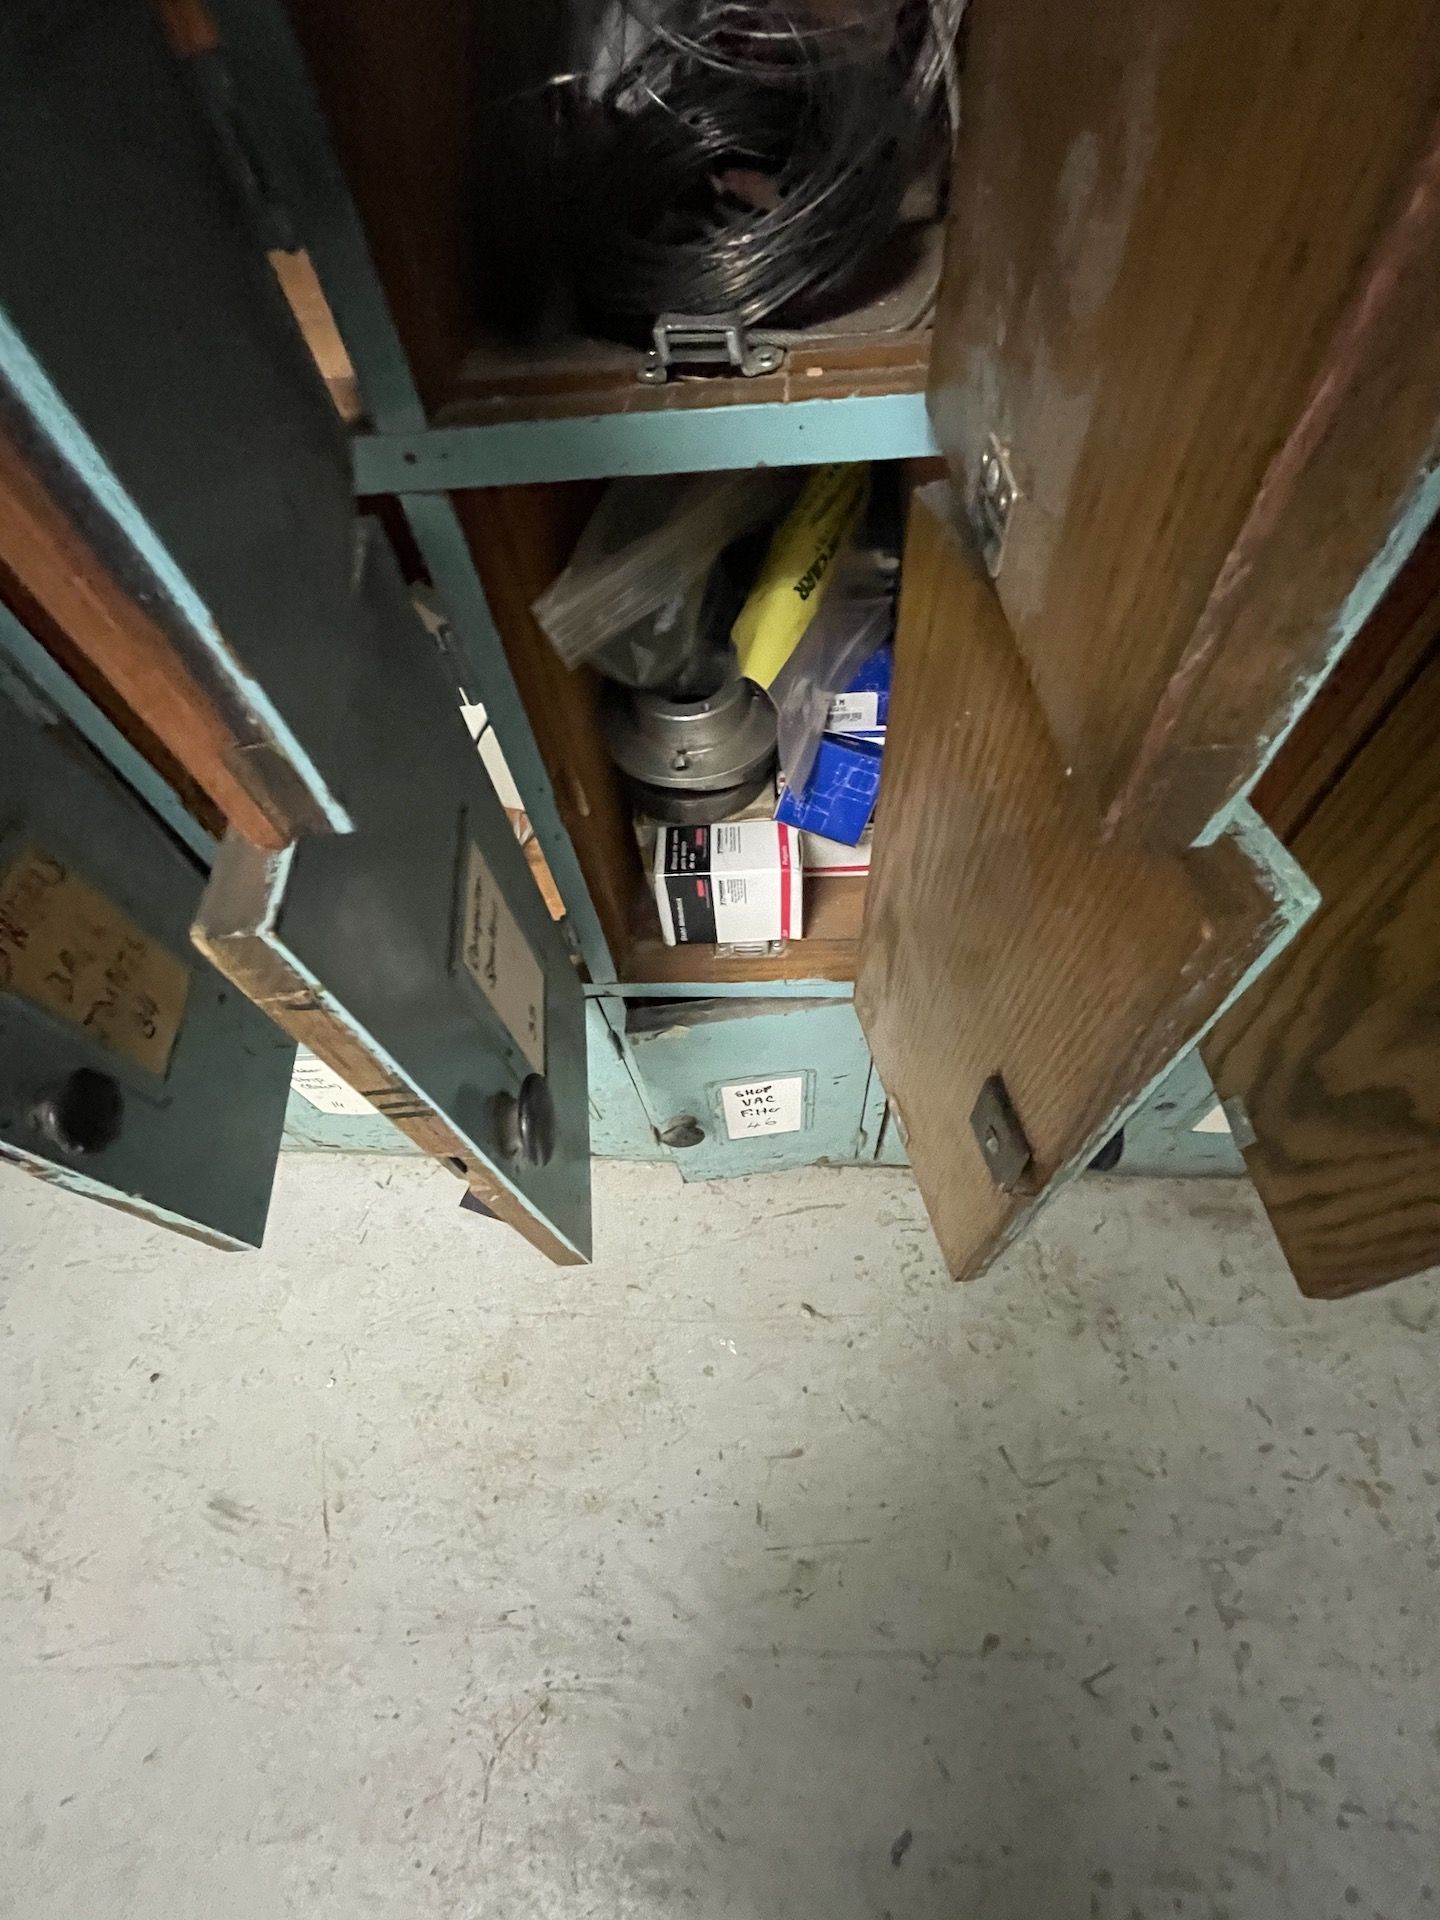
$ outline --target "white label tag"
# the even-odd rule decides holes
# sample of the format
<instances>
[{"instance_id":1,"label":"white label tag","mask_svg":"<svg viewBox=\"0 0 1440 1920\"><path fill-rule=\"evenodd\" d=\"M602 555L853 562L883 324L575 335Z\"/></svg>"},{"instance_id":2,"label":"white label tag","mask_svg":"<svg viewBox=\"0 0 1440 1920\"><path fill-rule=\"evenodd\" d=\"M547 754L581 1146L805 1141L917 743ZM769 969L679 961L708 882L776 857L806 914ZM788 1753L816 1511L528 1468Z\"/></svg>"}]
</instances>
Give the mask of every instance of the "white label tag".
<instances>
[{"instance_id":1,"label":"white label tag","mask_svg":"<svg viewBox=\"0 0 1440 1920\"><path fill-rule=\"evenodd\" d=\"M334 1115L367 1115L376 1112L370 1102L315 1055L303 1047L298 1050L292 1076L292 1088L319 1111Z\"/></svg>"},{"instance_id":2,"label":"white label tag","mask_svg":"<svg viewBox=\"0 0 1440 1920\"><path fill-rule=\"evenodd\" d=\"M1211 1134L1228 1134L1233 1131L1222 1105L1217 1104L1197 1122L1192 1127L1192 1132Z\"/></svg>"},{"instance_id":3,"label":"white label tag","mask_svg":"<svg viewBox=\"0 0 1440 1920\"><path fill-rule=\"evenodd\" d=\"M461 900L460 950L462 961L534 1071L545 1071L545 984L543 968L514 917L478 846L470 843Z\"/></svg>"},{"instance_id":4,"label":"white label tag","mask_svg":"<svg viewBox=\"0 0 1440 1920\"><path fill-rule=\"evenodd\" d=\"M828 731L838 732L875 729L878 725L878 695L874 690L838 694L831 697L827 719Z\"/></svg>"},{"instance_id":5,"label":"white label tag","mask_svg":"<svg viewBox=\"0 0 1440 1920\"><path fill-rule=\"evenodd\" d=\"M804 1123L804 1075L795 1075L776 1079L740 1083L721 1087L722 1104L728 1137L733 1140L802 1130Z\"/></svg>"}]
</instances>

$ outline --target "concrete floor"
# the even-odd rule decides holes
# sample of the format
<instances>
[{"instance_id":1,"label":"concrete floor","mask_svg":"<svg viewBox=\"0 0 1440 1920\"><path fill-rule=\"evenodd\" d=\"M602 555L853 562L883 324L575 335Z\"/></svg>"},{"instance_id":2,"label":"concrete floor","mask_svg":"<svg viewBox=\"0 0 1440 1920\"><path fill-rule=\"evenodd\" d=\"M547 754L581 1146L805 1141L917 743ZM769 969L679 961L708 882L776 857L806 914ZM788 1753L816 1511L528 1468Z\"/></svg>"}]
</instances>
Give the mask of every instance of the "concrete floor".
<instances>
[{"instance_id":1,"label":"concrete floor","mask_svg":"<svg viewBox=\"0 0 1440 1920\"><path fill-rule=\"evenodd\" d=\"M1345 1306L1309 1307L1295 1295L1243 1186L1085 1181L987 1282L959 1290L945 1280L906 1174L820 1170L682 1191L666 1170L608 1165L598 1172L599 1262L590 1270L552 1271L498 1227L457 1211L451 1178L419 1164L287 1157L266 1254L223 1257L0 1175L0 1643L0 1914L32 1920L352 1920L481 1915L498 1920L880 1920L1316 1919L1440 1914L1439 1293L1423 1280Z\"/></svg>"}]
</instances>

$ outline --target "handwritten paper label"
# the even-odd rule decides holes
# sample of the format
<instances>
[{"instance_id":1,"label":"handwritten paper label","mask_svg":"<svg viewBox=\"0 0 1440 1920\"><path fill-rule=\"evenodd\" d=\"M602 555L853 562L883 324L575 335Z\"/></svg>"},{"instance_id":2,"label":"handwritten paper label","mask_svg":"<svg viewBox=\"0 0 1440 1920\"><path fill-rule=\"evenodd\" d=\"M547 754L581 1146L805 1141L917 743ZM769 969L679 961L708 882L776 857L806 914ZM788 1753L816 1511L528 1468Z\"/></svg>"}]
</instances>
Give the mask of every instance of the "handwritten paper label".
<instances>
[{"instance_id":1,"label":"handwritten paper label","mask_svg":"<svg viewBox=\"0 0 1440 1920\"><path fill-rule=\"evenodd\" d=\"M542 1074L545 1069L545 982L543 968L514 917L478 846L469 844L461 903L460 953L463 963L532 1068Z\"/></svg>"},{"instance_id":2,"label":"handwritten paper label","mask_svg":"<svg viewBox=\"0 0 1440 1920\"><path fill-rule=\"evenodd\" d=\"M303 1047L298 1050L292 1074L292 1088L318 1111L333 1115L369 1115L375 1111L370 1101L315 1055Z\"/></svg>"},{"instance_id":3,"label":"handwritten paper label","mask_svg":"<svg viewBox=\"0 0 1440 1920\"><path fill-rule=\"evenodd\" d=\"M149 937L103 895L73 874L67 864L37 849L27 849L0 878L0 987L86 1031L96 1042L159 1077L165 1074L184 1013L191 972L184 963Z\"/></svg>"},{"instance_id":4,"label":"handwritten paper label","mask_svg":"<svg viewBox=\"0 0 1440 1920\"><path fill-rule=\"evenodd\" d=\"M804 1125L804 1075L795 1075L774 1079L733 1084L721 1088L722 1103L727 1133L731 1140L802 1130Z\"/></svg>"}]
</instances>

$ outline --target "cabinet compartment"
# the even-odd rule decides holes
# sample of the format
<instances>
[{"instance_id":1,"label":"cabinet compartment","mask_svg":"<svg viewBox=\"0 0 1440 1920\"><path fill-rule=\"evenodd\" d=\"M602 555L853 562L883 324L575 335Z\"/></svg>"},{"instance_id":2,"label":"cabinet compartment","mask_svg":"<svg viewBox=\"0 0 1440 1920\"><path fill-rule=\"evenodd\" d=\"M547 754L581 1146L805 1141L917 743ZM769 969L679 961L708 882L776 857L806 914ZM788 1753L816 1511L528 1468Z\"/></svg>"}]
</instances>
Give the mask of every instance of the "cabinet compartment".
<instances>
[{"instance_id":1,"label":"cabinet compartment","mask_svg":"<svg viewBox=\"0 0 1440 1920\"><path fill-rule=\"evenodd\" d=\"M558 213L547 184L544 90L567 63L566 7L553 0L523 6L451 0L286 0L427 412L452 424L716 404L923 390L928 362L928 312L939 275L939 222L914 222L869 289L857 289L853 305L819 326L798 330L782 369L746 379L642 384L643 351L594 338L544 315L541 280Z\"/></svg>"},{"instance_id":2,"label":"cabinet compartment","mask_svg":"<svg viewBox=\"0 0 1440 1920\"><path fill-rule=\"evenodd\" d=\"M842 1001L732 999L629 1002L623 1017L623 1044L654 1127L688 1181L827 1162L852 1162L863 1155L861 1136L871 1060L852 1002Z\"/></svg>"},{"instance_id":3,"label":"cabinet compartment","mask_svg":"<svg viewBox=\"0 0 1440 1920\"><path fill-rule=\"evenodd\" d=\"M561 663L529 608L564 566L600 493L599 483L575 482L539 487L512 487L456 494L453 501L472 552L566 830L621 981L647 985L733 983L807 979L843 982L853 980L865 897L865 877L812 879L805 881L805 935L775 955L730 956L712 947L663 944L650 878L636 842L631 809L602 735L599 713L600 678L584 667L572 672Z\"/></svg>"}]
</instances>

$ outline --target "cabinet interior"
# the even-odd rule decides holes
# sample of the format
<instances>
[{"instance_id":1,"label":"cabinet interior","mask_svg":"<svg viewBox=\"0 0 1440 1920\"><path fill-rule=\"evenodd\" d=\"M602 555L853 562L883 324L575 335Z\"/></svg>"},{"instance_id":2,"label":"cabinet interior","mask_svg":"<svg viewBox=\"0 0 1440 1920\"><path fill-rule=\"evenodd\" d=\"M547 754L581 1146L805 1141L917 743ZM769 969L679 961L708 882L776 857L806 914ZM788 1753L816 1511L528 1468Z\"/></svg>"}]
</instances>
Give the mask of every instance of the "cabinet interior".
<instances>
[{"instance_id":1,"label":"cabinet interior","mask_svg":"<svg viewBox=\"0 0 1440 1920\"><path fill-rule=\"evenodd\" d=\"M567 8L563 0L539 0L524 8L465 0L286 0L423 402L432 420L449 424L923 390L929 366L929 310L939 275L942 228L938 219L906 226L852 309L794 334L782 369L752 378L684 378L656 387L638 380L643 350L589 337L543 314L548 249L543 152L537 150L537 93L561 66ZM867 880L857 875L805 881L805 936L774 955L734 955L699 945L666 947L628 802L601 735L597 676L563 668L530 612L531 603L562 569L605 483L583 481L458 492L453 497L584 879L621 979L655 985L854 979Z\"/></svg>"},{"instance_id":2,"label":"cabinet interior","mask_svg":"<svg viewBox=\"0 0 1440 1920\"><path fill-rule=\"evenodd\" d=\"M542 97L564 60L566 7L558 0L532 0L525 6L453 0L288 0L289 10L425 405L433 418L449 424L924 390L929 356L929 312L939 274L941 231L938 219L911 221L877 260L869 285L855 290L851 305L791 335L781 369L751 378L690 378L652 387L638 379L644 348L592 338L566 319L553 293L555 216Z\"/></svg>"},{"instance_id":3,"label":"cabinet interior","mask_svg":"<svg viewBox=\"0 0 1440 1920\"><path fill-rule=\"evenodd\" d=\"M563 568L604 483L593 481L465 492L453 496L564 822L621 979L651 984L853 979L866 889L866 876L806 877L804 937L769 955L736 955L698 944L666 946L661 936L650 877L635 837L631 808L604 741L599 714L600 679L583 667L573 672L562 665L529 608Z\"/></svg>"}]
</instances>

